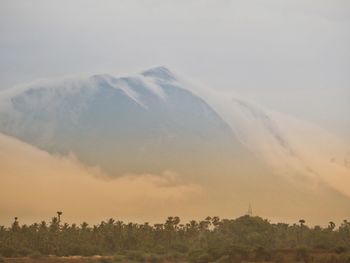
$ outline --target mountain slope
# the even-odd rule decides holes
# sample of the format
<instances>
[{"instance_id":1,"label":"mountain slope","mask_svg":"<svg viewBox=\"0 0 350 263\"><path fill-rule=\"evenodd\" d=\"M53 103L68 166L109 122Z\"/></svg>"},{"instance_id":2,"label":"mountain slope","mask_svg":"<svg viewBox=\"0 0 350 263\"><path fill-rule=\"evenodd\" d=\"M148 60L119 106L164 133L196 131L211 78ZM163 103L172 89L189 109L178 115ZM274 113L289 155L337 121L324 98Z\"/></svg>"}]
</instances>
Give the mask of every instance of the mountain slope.
<instances>
[{"instance_id":1,"label":"mountain slope","mask_svg":"<svg viewBox=\"0 0 350 263\"><path fill-rule=\"evenodd\" d=\"M189 91L180 87L178 83L166 68L156 68L134 77L117 78L107 75L96 75L87 79L67 81L29 87L14 95L2 97L2 104L7 104L0 112L0 132L16 137L26 142L53 153L67 154L72 153L85 162L91 165L97 165L111 174L115 175L130 172L160 172L168 169L186 171L209 160L213 164L222 162L231 158L233 166L239 164L243 159L252 157L239 141L224 120L203 100Z\"/></svg>"}]
</instances>

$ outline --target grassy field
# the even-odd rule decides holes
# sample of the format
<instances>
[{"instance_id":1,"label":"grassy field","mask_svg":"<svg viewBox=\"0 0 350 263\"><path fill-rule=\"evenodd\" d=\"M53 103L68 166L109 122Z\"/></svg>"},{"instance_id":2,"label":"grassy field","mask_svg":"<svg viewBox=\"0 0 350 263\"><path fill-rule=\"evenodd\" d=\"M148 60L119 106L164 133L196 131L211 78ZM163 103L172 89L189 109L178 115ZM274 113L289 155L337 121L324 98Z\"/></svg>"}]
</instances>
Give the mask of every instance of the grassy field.
<instances>
[{"instance_id":1,"label":"grassy field","mask_svg":"<svg viewBox=\"0 0 350 263\"><path fill-rule=\"evenodd\" d=\"M168 256L151 255L138 256L138 258L126 255L106 256L89 256L91 257L75 256L64 257L50 256L20 257L14 258L0 258L0 263L118 263L116 262L132 263L138 262L151 263L210 263L205 259L193 261L185 256L182 258L172 259ZM336 253L318 250L305 252L301 252L297 250L278 250L270 253L270 259L260 259L242 260L238 258L234 258L222 257L214 263L247 263L251 262L278 263L290 263L295 262L314 263L350 263L350 254L348 253L338 254Z\"/></svg>"}]
</instances>

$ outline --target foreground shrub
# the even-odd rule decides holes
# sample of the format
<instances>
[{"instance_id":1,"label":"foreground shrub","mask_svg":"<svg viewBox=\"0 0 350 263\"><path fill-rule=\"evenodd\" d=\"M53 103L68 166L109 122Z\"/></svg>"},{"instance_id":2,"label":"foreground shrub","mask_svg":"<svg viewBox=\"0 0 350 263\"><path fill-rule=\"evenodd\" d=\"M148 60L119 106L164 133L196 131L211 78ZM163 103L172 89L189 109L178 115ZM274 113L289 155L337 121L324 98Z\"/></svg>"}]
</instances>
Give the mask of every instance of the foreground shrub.
<instances>
[{"instance_id":1,"label":"foreground shrub","mask_svg":"<svg viewBox=\"0 0 350 263\"><path fill-rule=\"evenodd\" d=\"M334 251L339 254L344 253L347 251L347 248L343 246L339 246L335 248Z\"/></svg>"},{"instance_id":2,"label":"foreground shrub","mask_svg":"<svg viewBox=\"0 0 350 263\"><path fill-rule=\"evenodd\" d=\"M275 254L274 253L273 258L274 262L279 263L283 263L285 262L285 258L283 254L279 252Z\"/></svg>"},{"instance_id":3,"label":"foreground shrub","mask_svg":"<svg viewBox=\"0 0 350 263\"><path fill-rule=\"evenodd\" d=\"M323 255L316 258L312 261L310 262L321 263L350 263L350 255L345 255L345 254L343 255Z\"/></svg>"},{"instance_id":4,"label":"foreground shrub","mask_svg":"<svg viewBox=\"0 0 350 263\"><path fill-rule=\"evenodd\" d=\"M193 263L207 263L213 260L213 259L206 251L202 250L193 250L195 251L191 251L188 256L189 257L189 261Z\"/></svg>"},{"instance_id":5,"label":"foreground shrub","mask_svg":"<svg viewBox=\"0 0 350 263\"><path fill-rule=\"evenodd\" d=\"M14 257L18 256L18 254L17 250L11 247L3 247L0 251L1 255L5 257Z\"/></svg>"},{"instance_id":6,"label":"foreground shrub","mask_svg":"<svg viewBox=\"0 0 350 263\"><path fill-rule=\"evenodd\" d=\"M311 258L307 249L305 248L299 248L298 250L297 248L296 255L295 259L298 261L301 261L306 263L310 262Z\"/></svg>"},{"instance_id":7,"label":"foreground shrub","mask_svg":"<svg viewBox=\"0 0 350 263\"><path fill-rule=\"evenodd\" d=\"M33 251L31 249L24 247L18 250L18 255L24 257L30 255Z\"/></svg>"},{"instance_id":8,"label":"foreground shrub","mask_svg":"<svg viewBox=\"0 0 350 263\"><path fill-rule=\"evenodd\" d=\"M122 262L125 258L125 256L123 255L116 255L113 257L113 261L116 262Z\"/></svg>"},{"instance_id":9,"label":"foreground shrub","mask_svg":"<svg viewBox=\"0 0 350 263\"><path fill-rule=\"evenodd\" d=\"M247 248L239 246L231 246L230 251L229 249L229 254L228 254L230 258L231 262L240 262L248 259L249 257L249 251Z\"/></svg>"},{"instance_id":10,"label":"foreground shrub","mask_svg":"<svg viewBox=\"0 0 350 263\"><path fill-rule=\"evenodd\" d=\"M171 261L176 261L184 258L186 256L182 253L176 252L177 251L174 251L170 252L164 255L163 257L168 260Z\"/></svg>"},{"instance_id":11,"label":"foreground shrub","mask_svg":"<svg viewBox=\"0 0 350 263\"><path fill-rule=\"evenodd\" d=\"M231 260L229 256L227 255L220 257L219 259L214 262L216 263L231 263Z\"/></svg>"},{"instance_id":12,"label":"foreground shrub","mask_svg":"<svg viewBox=\"0 0 350 263\"><path fill-rule=\"evenodd\" d=\"M256 261L270 261L272 257L270 252L266 250L266 249L262 247L260 247L256 248L253 252L253 259Z\"/></svg>"},{"instance_id":13,"label":"foreground shrub","mask_svg":"<svg viewBox=\"0 0 350 263\"><path fill-rule=\"evenodd\" d=\"M32 251L30 255L29 253L29 257L35 259L37 259L43 256L42 255L39 251L33 251L33 253Z\"/></svg>"},{"instance_id":14,"label":"foreground shrub","mask_svg":"<svg viewBox=\"0 0 350 263\"><path fill-rule=\"evenodd\" d=\"M114 263L114 260L113 260L109 258L108 258L103 257L99 259L99 263Z\"/></svg>"},{"instance_id":15,"label":"foreground shrub","mask_svg":"<svg viewBox=\"0 0 350 263\"><path fill-rule=\"evenodd\" d=\"M126 254L126 258L130 260L133 260L139 262L145 262L146 258L146 256L143 252L139 251L128 251Z\"/></svg>"},{"instance_id":16,"label":"foreground shrub","mask_svg":"<svg viewBox=\"0 0 350 263\"><path fill-rule=\"evenodd\" d=\"M146 258L146 261L150 263L160 263L164 261L164 257L159 255L154 254L150 254L152 255L148 255Z\"/></svg>"}]
</instances>

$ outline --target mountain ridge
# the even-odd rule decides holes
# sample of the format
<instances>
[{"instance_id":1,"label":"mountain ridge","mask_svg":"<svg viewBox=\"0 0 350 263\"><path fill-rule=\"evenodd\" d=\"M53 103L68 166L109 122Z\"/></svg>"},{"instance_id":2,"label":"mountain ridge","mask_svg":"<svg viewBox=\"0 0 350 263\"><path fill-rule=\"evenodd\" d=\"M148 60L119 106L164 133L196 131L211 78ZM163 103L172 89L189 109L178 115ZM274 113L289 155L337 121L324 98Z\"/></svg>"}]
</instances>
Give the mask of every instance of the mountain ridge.
<instances>
[{"instance_id":1,"label":"mountain ridge","mask_svg":"<svg viewBox=\"0 0 350 263\"><path fill-rule=\"evenodd\" d=\"M86 78L69 80L65 79L55 82L31 85L19 91L11 93L0 93L0 132L13 136L52 153L68 154L72 152L88 164L100 166L112 174L149 171L158 173L166 169L179 170L183 173L192 169L193 173L211 175L219 166L227 174L260 174L273 173L277 176L283 175L289 180L296 176L297 180L311 180L315 186L321 181L330 183L329 171L333 166L327 160L327 173L318 168L320 162L332 158L334 149L317 161L311 160L296 146L299 141L291 143L295 136L290 134L270 112L234 96L215 92L192 86L164 66L152 68L131 76L115 77L109 74L98 74ZM344 158L344 165L346 169L346 152L338 151L336 160ZM240 168L248 163L259 168L253 170ZM342 180L347 180L346 171L339 166ZM344 188L331 183L335 189L340 189L344 194ZM121 167L115 168L116 163Z\"/></svg>"}]
</instances>

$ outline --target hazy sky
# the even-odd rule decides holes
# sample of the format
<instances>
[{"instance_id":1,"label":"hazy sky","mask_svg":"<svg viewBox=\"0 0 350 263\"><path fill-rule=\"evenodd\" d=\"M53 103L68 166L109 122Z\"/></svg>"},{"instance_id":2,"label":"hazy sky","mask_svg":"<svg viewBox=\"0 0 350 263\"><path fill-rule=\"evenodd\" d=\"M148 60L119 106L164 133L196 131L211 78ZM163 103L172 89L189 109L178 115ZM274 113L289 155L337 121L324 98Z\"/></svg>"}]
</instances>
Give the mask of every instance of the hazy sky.
<instances>
[{"instance_id":1,"label":"hazy sky","mask_svg":"<svg viewBox=\"0 0 350 263\"><path fill-rule=\"evenodd\" d=\"M288 0L240 1L220 0L134 0L92 1L68 0L54 1L42 0L10 1L0 0L0 89L10 88L14 85L40 78L58 77L64 75L110 73L119 75L133 73L157 65L165 65L199 83L216 89L233 90L263 105L312 121L345 138L350 143L350 2L335 0Z\"/></svg>"}]
</instances>

